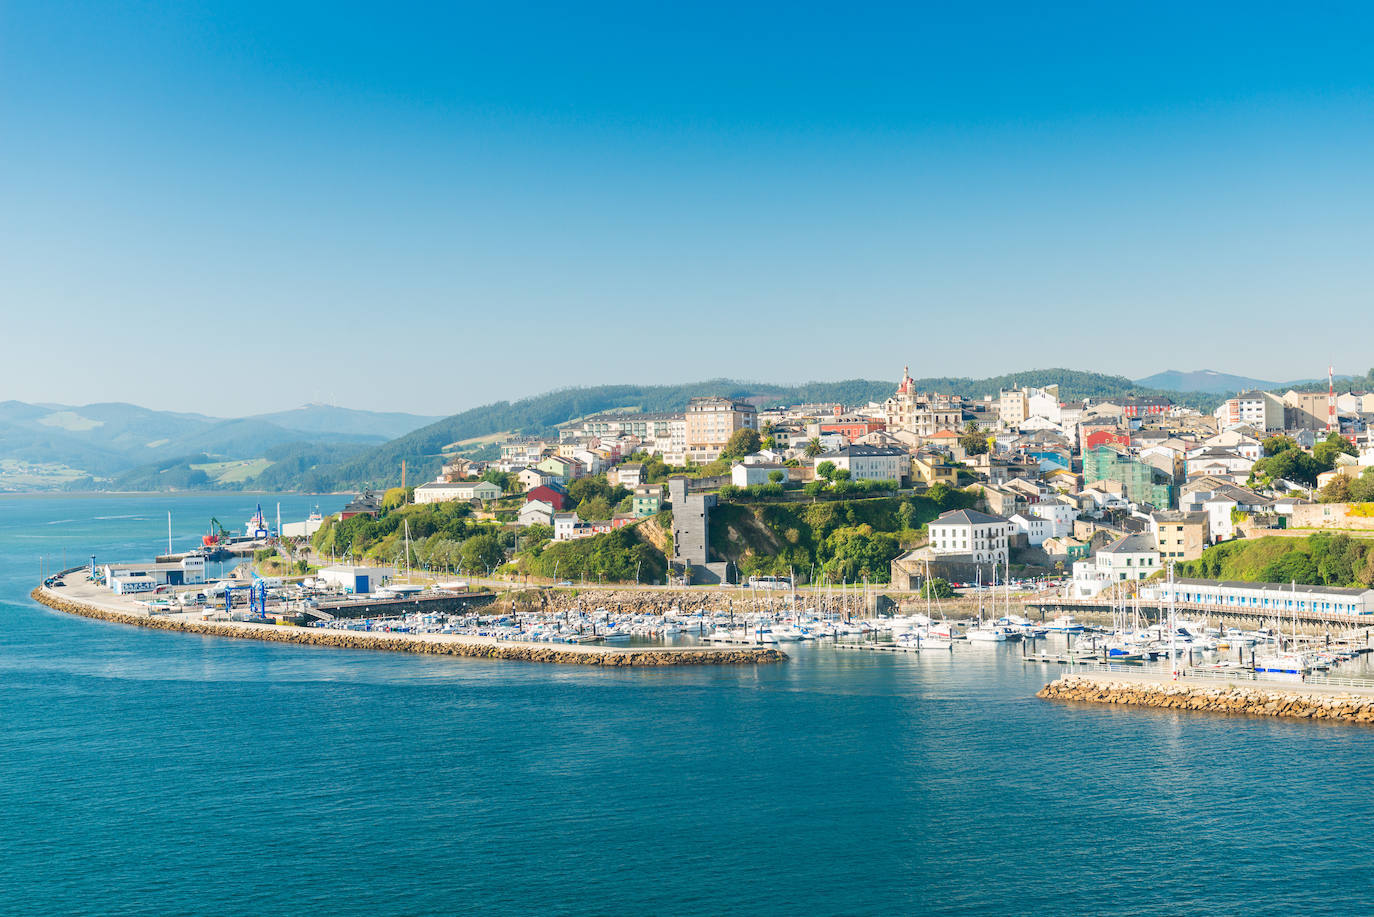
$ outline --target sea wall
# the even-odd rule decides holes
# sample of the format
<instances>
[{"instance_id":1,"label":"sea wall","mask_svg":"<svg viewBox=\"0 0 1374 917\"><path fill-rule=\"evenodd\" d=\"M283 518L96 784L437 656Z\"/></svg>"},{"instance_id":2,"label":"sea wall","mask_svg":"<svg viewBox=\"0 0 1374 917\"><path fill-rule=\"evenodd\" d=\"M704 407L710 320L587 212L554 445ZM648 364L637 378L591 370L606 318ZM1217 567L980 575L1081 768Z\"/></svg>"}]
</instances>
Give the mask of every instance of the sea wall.
<instances>
[{"instance_id":1,"label":"sea wall","mask_svg":"<svg viewBox=\"0 0 1374 917\"><path fill-rule=\"evenodd\" d=\"M173 617L124 613L66 599L40 587L31 592L32 599L55 610L110 622L203 635L303 645L551 663L616 667L704 665L749 665L779 662L788 658L781 651L764 648L637 649L605 649L586 647L571 647L471 638L326 630L280 625L185 620Z\"/></svg>"},{"instance_id":2,"label":"sea wall","mask_svg":"<svg viewBox=\"0 0 1374 917\"><path fill-rule=\"evenodd\" d=\"M1181 682L1116 681L1089 677L1064 676L1046 686L1036 695L1043 699L1264 716L1374 723L1374 696L1306 691L1296 686L1292 689L1235 684L1204 685Z\"/></svg>"}]
</instances>

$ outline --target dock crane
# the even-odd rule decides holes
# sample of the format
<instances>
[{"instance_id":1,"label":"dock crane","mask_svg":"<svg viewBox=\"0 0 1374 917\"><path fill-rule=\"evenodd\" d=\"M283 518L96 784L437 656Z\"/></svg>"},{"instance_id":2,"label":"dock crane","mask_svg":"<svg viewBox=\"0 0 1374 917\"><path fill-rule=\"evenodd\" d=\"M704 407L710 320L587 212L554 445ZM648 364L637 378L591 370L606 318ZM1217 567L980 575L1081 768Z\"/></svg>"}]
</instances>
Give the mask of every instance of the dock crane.
<instances>
[{"instance_id":1,"label":"dock crane","mask_svg":"<svg viewBox=\"0 0 1374 917\"><path fill-rule=\"evenodd\" d=\"M217 518L213 517L210 520L210 533L202 537L203 546L209 548L215 547L227 539L229 535L228 531Z\"/></svg>"}]
</instances>

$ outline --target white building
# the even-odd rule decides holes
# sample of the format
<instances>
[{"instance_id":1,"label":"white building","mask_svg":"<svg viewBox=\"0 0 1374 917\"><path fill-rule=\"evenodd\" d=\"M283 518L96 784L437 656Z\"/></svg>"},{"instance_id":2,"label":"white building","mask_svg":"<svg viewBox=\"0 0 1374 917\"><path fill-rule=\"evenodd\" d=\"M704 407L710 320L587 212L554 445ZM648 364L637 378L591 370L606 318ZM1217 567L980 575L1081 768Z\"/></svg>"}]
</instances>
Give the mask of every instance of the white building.
<instances>
[{"instance_id":1,"label":"white building","mask_svg":"<svg viewBox=\"0 0 1374 917\"><path fill-rule=\"evenodd\" d=\"M1211 476L1236 482L1247 480L1256 461L1237 452L1219 447L1207 447L1189 453L1185 462L1186 476L1190 479L1205 476Z\"/></svg>"},{"instance_id":2,"label":"white building","mask_svg":"<svg viewBox=\"0 0 1374 917\"><path fill-rule=\"evenodd\" d=\"M826 461L831 462L837 467L849 470L851 480L886 481L900 481L909 475L910 454L903 449L857 445L849 445L834 451L824 453L816 457L815 462L817 466Z\"/></svg>"},{"instance_id":3,"label":"white building","mask_svg":"<svg viewBox=\"0 0 1374 917\"><path fill-rule=\"evenodd\" d=\"M959 510L945 513L928 525L931 552L936 555L967 554L975 563L1004 563L1009 557L1008 541L1013 527L1005 518L971 510Z\"/></svg>"},{"instance_id":4,"label":"white building","mask_svg":"<svg viewBox=\"0 0 1374 917\"><path fill-rule=\"evenodd\" d=\"M1374 590L1368 589L1191 579L1177 579L1171 588L1167 581L1147 586L1149 597L1162 602L1175 601L1179 603L1229 609L1253 611L1260 614L1272 613L1281 618L1284 613L1296 611L1315 613L1348 614L1374 614Z\"/></svg>"},{"instance_id":5,"label":"white building","mask_svg":"<svg viewBox=\"0 0 1374 917\"><path fill-rule=\"evenodd\" d=\"M1159 554L1153 537L1147 534L1127 535L1099 551L1093 558L1076 562L1073 567L1073 591L1075 597L1091 598L1113 583L1143 580L1160 570Z\"/></svg>"},{"instance_id":6,"label":"white building","mask_svg":"<svg viewBox=\"0 0 1374 917\"><path fill-rule=\"evenodd\" d=\"M518 515L518 525L527 526L535 524L552 525L555 510L553 504L547 501L539 500L529 500L522 506Z\"/></svg>"},{"instance_id":7,"label":"white building","mask_svg":"<svg viewBox=\"0 0 1374 917\"><path fill-rule=\"evenodd\" d=\"M116 593L123 594L154 591L158 586L199 585L205 583L205 557L193 555L174 562L134 564L107 564L102 567L106 586Z\"/></svg>"},{"instance_id":8,"label":"white building","mask_svg":"<svg viewBox=\"0 0 1374 917\"><path fill-rule=\"evenodd\" d=\"M1070 502L1055 498L1041 500L1028 506L1028 513L1049 522L1049 534L1045 537L1054 538L1069 536L1073 534L1073 524L1079 513L1078 508Z\"/></svg>"},{"instance_id":9,"label":"white building","mask_svg":"<svg viewBox=\"0 0 1374 917\"><path fill-rule=\"evenodd\" d=\"M490 500L499 498L502 494L502 490L499 486L486 481L468 481L452 482L436 481L415 487L415 503L424 504L461 500Z\"/></svg>"},{"instance_id":10,"label":"white building","mask_svg":"<svg viewBox=\"0 0 1374 917\"><path fill-rule=\"evenodd\" d=\"M791 470L781 463L757 462L751 463L741 462L734 465L731 470L732 484L738 487L745 487L758 484L766 484L770 482L770 474L778 471L781 475L781 480L784 484L790 480L789 471Z\"/></svg>"},{"instance_id":11,"label":"white building","mask_svg":"<svg viewBox=\"0 0 1374 917\"><path fill-rule=\"evenodd\" d=\"M1270 393L1255 390L1241 393L1223 402L1214 412L1220 428L1226 430L1245 425L1264 431L1282 431L1285 426L1284 402L1280 397Z\"/></svg>"},{"instance_id":12,"label":"white building","mask_svg":"<svg viewBox=\"0 0 1374 917\"><path fill-rule=\"evenodd\" d=\"M1051 533L1051 523L1046 519L1027 513L1017 512L1008 519L1016 533L1026 536L1028 544L1032 546L1040 546L1049 538L1054 537Z\"/></svg>"},{"instance_id":13,"label":"white building","mask_svg":"<svg viewBox=\"0 0 1374 917\"><path fill-rule=\"evenodd\" d=\"M373 592L395 576L396 570L391 567L371 567L351 565L337 565L323 568L316 575L318 580L337 587L348 593L361 594Z\"/></svg>"},{"instance_id":14,"label":"white building","mask_svg":"<svg viewBox=\"0 0 1374 917\"><path fill-rule=\"evenodd\" d=\"M1181 495L1179 510L1186 512L1205 512L1208 517L1208 530L1213 544L1234 538L1235 528L1234 513L1249 513L1268 510L1272 503L1269 499L1244 488L1224 484L1212 489L1194 491Z\"/></svg>"},{"instance_id":15,"label":"white building","mask_svg":"<svg viewBox=\"0 0 1374 917\"><path fill-rule=\"evenodd\" d=\"M556 513L553 516L554 541L567 541L595 534L594 527L591 523L581 521L576 512Z\"/></svg>"}]
</instances>

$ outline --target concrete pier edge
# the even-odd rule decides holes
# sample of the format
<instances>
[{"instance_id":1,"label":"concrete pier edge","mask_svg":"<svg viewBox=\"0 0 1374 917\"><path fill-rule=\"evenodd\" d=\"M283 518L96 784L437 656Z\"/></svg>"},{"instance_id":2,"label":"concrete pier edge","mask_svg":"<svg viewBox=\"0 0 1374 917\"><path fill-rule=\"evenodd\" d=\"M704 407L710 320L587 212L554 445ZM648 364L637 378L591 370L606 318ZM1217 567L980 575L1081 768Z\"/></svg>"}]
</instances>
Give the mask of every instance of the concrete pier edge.
<instances>
[{"instance_id":1,"label":"concrete pier edge","mask_svg":"<svg viewBox=\"0 0 1374 917\"><path fill-rule=\"evenodd\" d=\"M665 648L631 649L568 647L460 636L359 632L234 622L188 621L167 617L124 613L69 599L39 585L29 595L34 601L57 611L113 623L210 636L314 646L562 664L613 667L652 667L702 665L751 665L781 662L788 658L784 652L770 648Z\"/></svg>"}]
</instances>

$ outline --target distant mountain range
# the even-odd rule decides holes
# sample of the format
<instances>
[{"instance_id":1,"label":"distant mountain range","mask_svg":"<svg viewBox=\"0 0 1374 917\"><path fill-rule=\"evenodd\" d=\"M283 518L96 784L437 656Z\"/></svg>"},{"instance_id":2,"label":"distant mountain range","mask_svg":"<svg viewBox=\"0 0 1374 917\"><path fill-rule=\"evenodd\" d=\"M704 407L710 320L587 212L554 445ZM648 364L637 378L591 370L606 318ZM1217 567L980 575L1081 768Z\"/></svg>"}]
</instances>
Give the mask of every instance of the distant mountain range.
<instances>
[{"instance_id":1,"label":"distant mountain range","mask_svg":"<svg viewBox=\"0 0 1374 917\"><path fill-rule=\"evenodd\" d=\"M436 474L448 453L488 458L494 451L494 441L508 434L548 434L567 421L609 410L681 411L693 396L715 395L750 401L760 407L805 403L864 404L891 396L897 381L862 379L785 385L719 379L680 385L611 385L560 390L514 402L497 402L443 418L349 410L321 405L233 420L149 410L128 404L72 406L0 402L0 489L161 490L244 489L326 492L399 484L401 463L406 461L410 481L419 482ZM916 388L971 397L994 396L1005 387L1059 385L1062 399L1112 400L1137 395L1167 394L1177 403L1210 411L1219 400L1214 393L1168 389L1119 376L1064 369L1043 369L985 378L937 377L915 379Z\"/></svg>"},{"instance_id":2,"label":"distant mountain range","mask_svg":"<svg viewBox=\"0 0 1374 917\"><path fill-rule=\"evenodd\" d=\"M1213 370L1197 370L1189 372L1168 370L1135 381L1137 385L1172 392L1198 392L1228 395L1251 390L1267 390L1286 389L1294 386L1305 385L1318 381L1311 379L1288 382L1275 382L1224 373Z\"/></svg>"},{"instance_id":3,"label":"distant mountain range","mask_svg":"<svg viewBox=\"0 0 1374 917\"><path fill-rule=\"evenodd\" d=\"M293 410L244 418L224 419L199 414L158 411L123 403L100 403L79 406L0 401L0 490L23 490L70 484L85 478L91 487L146 464L199 455L205 462L262 457L267 451L295 443L377 445L435 421L431 416L361 411L314 404Z\"/></svg>"}]
</instances>

